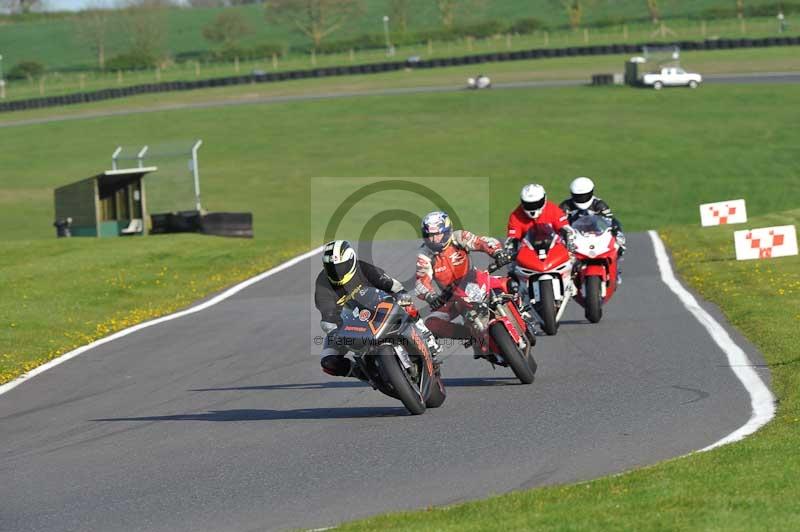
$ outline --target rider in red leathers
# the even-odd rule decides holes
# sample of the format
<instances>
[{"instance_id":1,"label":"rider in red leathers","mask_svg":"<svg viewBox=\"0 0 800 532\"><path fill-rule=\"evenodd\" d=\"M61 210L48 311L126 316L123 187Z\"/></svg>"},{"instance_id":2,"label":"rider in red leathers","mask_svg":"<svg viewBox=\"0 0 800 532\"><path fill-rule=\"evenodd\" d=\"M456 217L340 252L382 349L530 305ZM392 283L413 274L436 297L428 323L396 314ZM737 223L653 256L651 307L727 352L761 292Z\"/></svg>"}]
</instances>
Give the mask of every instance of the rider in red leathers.
<instances>
[{"instance_id":1,"label":"rider in red leathers","mask_svg":"<svg viewBox=\"0 0 800 532\"><path fill-rule=\"evenodd\" d=\"M465 230L453 230L449 216L443 212L431 212L422 220L422 234L424 242L417 259L416 276L416 295L430 304L432 312L424 322L438 338L470 339L470 329L464 325L452 323L460 315L449 300L448 289L456 283L469 272L471 267L469 254L472 250L486 253L500 262L507 262L508 254L498 240L491 237L479 236Z\"/></svg>"},{"instance_id":2,"label":"rider in red leathers","mask_svg":"<svg viewBox=\"0 0 800 532\"><path fill-rule=\"evenodd\" d=\"M572 244L572 231L566 214L555 204L547 200L545 189L540 185L534 183L524 186L520 194L521 204L510 214L507 229L506 248L515 254L519 243L530 229L539 224L550 224L554 230L561 233L567 245L571 250Z\"/></svg>"}]
</instances>

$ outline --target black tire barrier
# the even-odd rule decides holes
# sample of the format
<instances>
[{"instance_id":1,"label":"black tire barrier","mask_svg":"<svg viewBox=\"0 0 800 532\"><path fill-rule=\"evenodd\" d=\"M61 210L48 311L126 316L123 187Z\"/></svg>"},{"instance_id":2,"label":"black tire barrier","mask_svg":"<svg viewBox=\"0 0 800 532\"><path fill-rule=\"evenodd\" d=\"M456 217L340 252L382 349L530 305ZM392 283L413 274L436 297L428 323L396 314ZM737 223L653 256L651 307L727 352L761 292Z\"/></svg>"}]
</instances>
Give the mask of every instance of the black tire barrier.
<instances>
[{"instance_id":1,"label":"black tire barrier","mask_svg":"<svg viewBox=\"0 0 800 532\"><path fill-rule=\"evenodd\" d=\"M0 112L19 111L121 98L139 94L182 91L213 87L230 86L253 83L266 83L309 78L367 74L412 69L420 69L510 61L570 56L634 54L640 54L643 46L658 46L677 45L683 50L706 50L800 45L800 36L781 37L726 39L708 39L704 41L681 41L669 43L618 44L560 48L546 48L422 60L391 62L331 67L227 77L145 84L119 88L110 88L89 92L83 92L51 97L34 98L0 103Z\"/></svg>"}]
</instances>

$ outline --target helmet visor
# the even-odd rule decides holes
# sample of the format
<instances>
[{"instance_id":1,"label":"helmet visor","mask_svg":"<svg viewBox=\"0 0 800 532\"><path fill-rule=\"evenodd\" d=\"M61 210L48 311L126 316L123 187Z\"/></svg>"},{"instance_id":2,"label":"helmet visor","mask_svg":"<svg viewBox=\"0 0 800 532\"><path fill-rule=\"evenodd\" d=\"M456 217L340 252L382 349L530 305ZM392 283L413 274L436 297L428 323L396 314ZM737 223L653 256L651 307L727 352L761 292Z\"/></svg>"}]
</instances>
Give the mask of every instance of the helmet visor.
<instances>
[{"instance_id":1,"label":"helmet visor","mask_svg":"<svg viewBox=\"0 0 800 532\"><path fill-rule=\"evenodd\" d=\"M336 264L329 262L323 264L327 277L333 282L340 283L348 280L355 268L355 258L352 258L344 262Z\"/></svg>"},{"instance_id":2,"label":"helmet visor","mask_svg":"<svg viewBox=\"0 0 800 532\"><path fill-rule=\"evenodd\" d=\"M522 201L522 206L529 216L536 217L540 214L543 209L545 203L545 199L544 197L539 200L531 202Z\"/></svg>"},{"instance_id":3,"label":"helmet visor","mask_svg":"<svg viewBox=\"0 0 800 532\"><path fill-rule=\"evenodd\" d=\"M572 196L573 201L579 205L590 203L593 197L593 191L591 191L586 193L578 194L573 193Z\"/></svg>"}]
</instances>

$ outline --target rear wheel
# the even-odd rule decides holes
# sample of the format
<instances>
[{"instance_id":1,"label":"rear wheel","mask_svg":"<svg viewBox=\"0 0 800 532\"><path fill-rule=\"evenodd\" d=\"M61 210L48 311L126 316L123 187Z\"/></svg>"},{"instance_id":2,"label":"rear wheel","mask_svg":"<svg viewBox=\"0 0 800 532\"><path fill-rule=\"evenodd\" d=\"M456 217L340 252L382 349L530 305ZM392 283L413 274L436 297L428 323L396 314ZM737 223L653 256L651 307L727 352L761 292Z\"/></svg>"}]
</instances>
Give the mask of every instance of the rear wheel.
<instances>
[{"instance_id":1,"label":"rear wheel","mask_svg":"<svg viewBox=\"0 0 800 532\"><path fill-rule=\"evenodd\" d=\"M500 322L495 322L490 328L490 333L502 356L509 365L517 378L524 384L529 384L533 382L535 370L531 368L527 360L513 340L504 324Z\"/></svg>"},{"instance_id":2,"label":"rear wheel","mask_svg":"<svg viewBox=\"0 0 800 532\"><path fill-rule=\"evenodd\" d=\"M653 88L656 90L660 90L663 88L663 84L661 81L657 81L653 84Z\"/></svg>"},{"instance_id":3,"label":"rear wheel","mask_svg":"<svg viewBox=\"0 0 800 532\"><path fill-rule=\"evenodd\" d=\"M601 278L597 276L590 276L585 279L585 313L586 319L592 323L598 323L601 319L602 315L601 298Z\"/></svg>"},{"instance_id":4,"label":"rear wheel","mask_svg":"<svg viewBox=\"0 0 800 532\"><path fill-rule=\"evenodd\" d=\"M539 313L543 321L543 329L546 334L551 335L555 335L557 331L555 301L552 281L546 280L539 282L539 293L540 297L539 306Z\"/></svg>"},{"instance_id":5,"label":"rear wheel","mask_svg":"<svg viewBox=\"0 0 800 532\"><path fill-rule=\"evenodd\" d=\"M382 376L392 387L396 393L397 397L412 415L418 415L424 413L426 409L426 405L408 375L407 371L403 368L394 351L390 346L383 346L378 353L379 358L378 360L380 371Z\"/></svg>"}]
</instances>

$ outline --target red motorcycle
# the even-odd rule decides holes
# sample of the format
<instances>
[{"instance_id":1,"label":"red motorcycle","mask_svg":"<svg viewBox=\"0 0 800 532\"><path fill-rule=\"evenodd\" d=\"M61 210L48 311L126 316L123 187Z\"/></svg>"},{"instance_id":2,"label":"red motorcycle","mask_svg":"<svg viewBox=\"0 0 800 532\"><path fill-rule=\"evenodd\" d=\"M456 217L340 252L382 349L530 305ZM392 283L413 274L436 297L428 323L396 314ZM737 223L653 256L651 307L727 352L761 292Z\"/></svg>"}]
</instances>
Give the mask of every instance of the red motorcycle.
<instances>
[{"instance_id":1,"label":"red motorcycle","mask_svg":"<svg viewBox=\"0 0 800 532\"><path fill-rule=\"evenodd\" d=\"M512 272L520 284L520 290L525 296L535 319L547 335L555 335L561 318L569 300L576 292L572 279L573 262L563 241L550 224L541 224L531 228L519 244Z\"/></svg>"},{"instance_id":2,"label":"red motorcycle","mask_svg":"<svg viewBox=\"0 0 800 532\"><path fill-rule=\"evenodd\" d=\"M613 233L610 219L596 215L588 215L577 219L571 224L576 233L574 238L575 246L575 256L578 262L573 276L575 284L578 289L575 299L585 310L585 317L592 323L598 323L602 316L602 306L612 298L617 286L617 263L619 246Z\"/></svg>"},{"instance_id":3,"label":"red motorcycle","mask_svg":"<svg viewBox=\"0 0 800 532\"><path fill-rule=\"evenodd\" d=\"M511 368L517 378L525 385L533 382L537 366L532 354L536 339L519 310L520 296L516 293L509 293L508 279L493 276L489 273L499 268L497 264L489 266L489 272L472 268L452 289L450 297L456 309L463 317L482 353L482 357L491 363Z\"/></svg>"}]
</instances>

